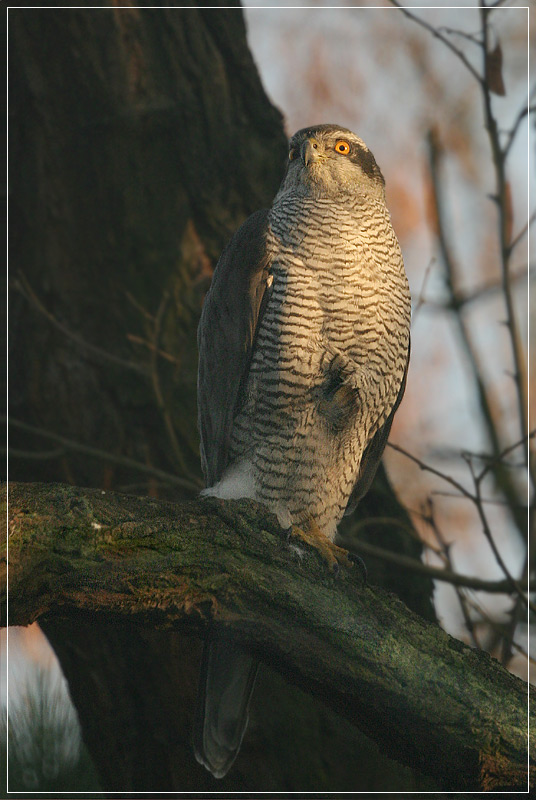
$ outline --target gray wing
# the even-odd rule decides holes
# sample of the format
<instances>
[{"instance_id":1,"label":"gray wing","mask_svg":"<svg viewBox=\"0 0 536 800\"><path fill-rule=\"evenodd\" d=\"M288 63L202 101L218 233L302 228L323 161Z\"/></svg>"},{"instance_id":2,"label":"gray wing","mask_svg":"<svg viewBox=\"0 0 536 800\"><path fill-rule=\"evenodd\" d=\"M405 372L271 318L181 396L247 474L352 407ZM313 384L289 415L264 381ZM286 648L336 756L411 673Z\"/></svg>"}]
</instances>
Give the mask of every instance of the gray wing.
<instances>
[{"instance_id":1,"label":"gray wing","mask_svg":"<svg viewBox=\"0 0 536 800\"><path fill-rule=\"evenodd\" d=\"M367 493L371 485L377 470L388 439L394 416L402 400L405 391L410 352L409 346L404 374L401 385L396 401L390 414L383 426L377 431L365 449L361 462L358 477L347 504L345 515L349 515L353 512L360 501Z\"/></svg>"},{"instance_id":2,"label":"gray wing","mask_svg":"<svg viewBox=\"0 0 536 800\"><path fill-rule=\"evenodd\" d=\"M213 485L220 479L228 461L233 420L244 402L246 386L258 328L270 293L267 283L271 264L266 246L266 234L268 226L268 210L261 210L249 217L237 231L221 255L214 273L211 287L205 300L198 330L199 367L198 372L198 421L201 440L201 462L207 487Z\"/></svg>"}]
</instances>

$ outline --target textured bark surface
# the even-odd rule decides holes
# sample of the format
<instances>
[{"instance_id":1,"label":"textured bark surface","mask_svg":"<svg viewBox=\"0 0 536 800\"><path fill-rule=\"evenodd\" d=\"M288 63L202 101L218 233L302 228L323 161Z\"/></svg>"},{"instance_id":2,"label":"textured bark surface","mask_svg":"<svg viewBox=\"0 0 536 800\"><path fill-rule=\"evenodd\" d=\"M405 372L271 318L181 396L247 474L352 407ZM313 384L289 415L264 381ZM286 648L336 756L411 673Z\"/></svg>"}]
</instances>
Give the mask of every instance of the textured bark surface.
<instances>
[{"instance_id":1,"label":"textured bark surface","mask_svg":"<svg viewBox=\"0 0 536 800\"><path fill-rule=\"evenodd\" d=\"M474 651L408 610L396 597L374 586L362 587L357 569L342 570L337 576L330 574L315 550L297 554L285 544L274 518L250 502L197 501L181 505L94 490L82 490L62 485L21 485L10 489L10 624L25 624L42 618L54 644L55 635L65 642L64 624L131 623L157 631L200 632L227 628L241 644L302 689L317 696L376 741L387 754L436 778L442 787L464 791L522 789L526 787L527 687L486 654Z\"/></svg>"}]
</instances>

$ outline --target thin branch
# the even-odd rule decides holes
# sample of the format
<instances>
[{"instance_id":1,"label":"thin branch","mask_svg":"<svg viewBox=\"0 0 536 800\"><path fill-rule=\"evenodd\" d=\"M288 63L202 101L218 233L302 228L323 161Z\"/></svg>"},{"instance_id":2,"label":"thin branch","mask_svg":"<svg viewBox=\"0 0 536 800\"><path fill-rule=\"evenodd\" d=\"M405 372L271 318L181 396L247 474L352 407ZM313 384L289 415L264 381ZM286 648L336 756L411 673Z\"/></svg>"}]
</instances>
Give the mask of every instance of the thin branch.
<instances>
[{"instance_id":1,"label":"thin branch","mask_svg":"<svg viewBox=\"0 0 536 800\"><path fill-rule=\"evenodd\" d=\"M420 544L424 544L412 525L403 521L399 518L391 516L375 516L372 518L367 518L354 521L351 527L351 533L356 533L360 530L372 526L382 526L401 530Z\"/></svg>"},{"instance_id":2,"label":"thin branch","mask_svg":"<svg viewBox=\"0 0 536 800\"><path fill-rule=\"evenodd\" d=\"M410 557L384 549L358 539L350 539L344 539L346 545L364 555L380 559L414 573L424 575L433 579L449 583L455 586L465 587L494 594L511 594L515 591L508 579L498 580L487 580L454 572L450 569L430 566ZM378 520L372 519L368 523L376 524ZM340 537L342 542L344 537ZM536 589L536 583L533 588Z\"/></svg>"},{"instance_id":3,"label":"thin branch","mask_svg":"<svg viewBox=\"0 0 536 800\"><path fill-rule=\"evenodd\" d=\"M519 232L512 240L510 246L510 253L511 253L528 232L530 228L533 224L536 219L536 210L530 216L528 220Z\"/></svg>"},{"instance_id":4,"label":"thin branch","mask_svg":"<svg viewBox=\"0 0 536 800\"><path fill-rule=\"evenodd\" d=\"M11 447L7 448L3 447L1 449L3 453L11 457L14 457L26 460L52 460L60 457L65 454L66 448L62 447L47 451L29 451Z\"/></svg>"},{"instance_id":5,"label":"thin branch","mask_svg":"<svg viewBox=\"0 0 536 800\"><path fill-rule=\"evenodd\" d=\"M505 500L502 500L490 498L481 498L481 502L486 505L492 505L509 508L512 506ZM457 499L467 499L454 492L450 492L437 490L434 490L430 493L434 496ZM517 504L517 508L526 511L527 507L520 503ZM527 469L525 465L522 465L523 469Z\"/></svg>"},{"instance_id":6,"label":"thin branch","mask_svg":"<svg viewBox=\"0 0 536 800\"><path fill-rule=\"evenodd\" d=\"M152 335L152 342L150 366L150 371L153 390L159 411L163 420L170 441L173 454L180 471L185 475L188 471L181 448L178 441L174 425L166 403L164 399L161 387L158 365L159 340L162 322L169 297L169 293L164 291L156 314L154 320Z\"/></svg>"},{"instance_id":7,"label":"thin branch","mask_svg":"<svg viewBox=\"0 0 536 800\"><path fill-rule=\"evenodd\" d=\"M127 334L127 339L133 343L141 345L157 353L160 357L177 366L181 363L178 358L167 352L159 348L155 347L155 344L143 338L133 334Z\"/></svg>"},{"instance_id":8,"label":"thin branch","mask_svg":"<svg viewBox=\"0 0 536 800\"><path fill-rule=\"evenodd\" d=\"M488 522L484 512L480 495L480 483L475 480L475 495L466 489L461 483L450 476L425 463L402 448L392 443L388 442L388 446L404 455L418 465L421 470L429 472L440 478L454 487L464 496L472 500L477 510L482 526L484 534L489 543L497 562L506 576L511 587L522 599L525 605L528 605L536 611L536 607L526 596L523 589L513 577L507 567L500 553L497 548ZM473 473L473 478L477 477Z\"/></svg>"},{"instance_id":9,"label":"thin branch","mask_svg":"<svg viewBox=\"0 0 536 800\"><path fill-rule=\"evenodd\" d=\"M445 26L441 26L437 29L439 33L445 33L450 35L459 36L463 38L480 47L482 47L482 42L480 38L481 34L481 30L474 34L470 34L460 30L455 29Z\"/></svg>"},{"instance_id":10,"label":"thin branch","mask_svg":"<svg viewBox=\"0 0 536 800\"><path fill-rule=\"evenodd\" d=\"M451 555L451 544L447 542L443 535L435 517L435 510L431 497L428 501L429 507L428 520L428 524L431 529L440 548L443 561L451 572L457 574L453 566ZM476 629L468 606L466 594L462 587L455 585L454 588L462 613L467 631L475 647L482 649L478 638Z\"/></svg>"},{"instance_id":11,"label":"thin branch","mask_svg":"<svg viewBox=\"0 0 536 800\"><path fill-rule=\"evenodd\" d=\"M482 625L486 625L492 630L495 635L494 643L486 644L486 650L491 653L497 646L500 641L505 639L509 635L504 626L500 624L490 616L477 599L468 597L467 601L480 616ZM519 644L512 640L511 645L512 649L516 651L532 663L536 663L536 660Z\"/></svg>"},{"instance_id":12,"label":"thin branch","mask_svg":"<svg viewBox=\"0 0 536 800\"><path fill-rule=\"evenodd\" d=\"M407 17L418 24L429 32L433 37L438 39L444 43L446 47L452 51L468 70L479 84L483 84L483 79L478 72L469 61L463 52L458 48L445 36L436 28L411 12L395 0L390 0L391 3L398 8Z\"/></svg>"},{"instance_id":13,"label":"thin branch","mask_svg":"<svg viewBox=\"0 0 536 800\"><path fill-rule=\"evenodd\" d=\"M521 600L519 597L516 597L514 605L510 612L510 618L505 630L501 655L501 663L506 666L511 659L516 629L524 611ZM523 567L521 572L520 581L526 581L528 577L528 548L525 554Z\"/></svg>"},{"instance_id":14,"label":"thin branch","mask_svg":"<svg viewBox=\"0 0 536 800\"><path fill-rule=\"evenodd\" d=\"M525 606L529 607L536 612L536 606L526 595L523 588L512 576L496 544L482 503L481 493L481 486L483 474L477 476L473 469L472 460L470 458L466 459L472 475L475 489L475 505L482 527L485 536L491 548L497 562L515 590Z\"/></svg>"},{"instance_id":15,"label":"thin branch","mask_svg":"<svg viewBox=\"0 0 536 800\"><path fill-rule=\"evenodd\" d=\"M478 287L472 291L467 291L463 293L457 292L454 300L456 308L460 308L483 298L490 294L502 291L502 279L489 282ZM527 269L523 270L511 275L511 282L516 283L520 281L526 281L527 275ZM454 308L451 304L450 309Z\"/></svg>"},{"instance_id":16,"label":"thin branch","mask_svg":"<svg viewBox=\"0 0 536 800\"><path fill-rule=\"evenodd\" d=\"M77 442L55 433L12 418L8 419L2 416L0 420L5 424L8 420L10 425L48 440L57 442L70 450L85 454L103 461L114 463L158 478L167 484L177 486L193 495L198 494L203 485L201 480L194 479L190 480L176 476L154 467L149 466L128 457L109 453L87 445Z\"/></svg>"},{"instance_id":17,"label":"thin branch","mask_svg":"<svg viewBox=\"0 0 536 800\"><path fill-rule=\"evenodd\" d=\"M494 457L488 456L489 462L483 469L477 478L480 482L498 461L503 462L508 455L527 443L536 436L536 429L532 429L527 435L525 435L519 440L503 449L503 451ZM478 457L482 459L482 456Z\"/></svg>"},{"instance_id":18,"label":"thin branch","mask_svg":"<svg viewBox=\"0 0 536 800\"><path fill-rule=\"evenodd\" d=\"M445 227L439 171L442 153L438 140L432 130L428 136L430 172L432 182L434 206L439 246L445 269L446 281L451 299L452 307L455 312L454 319L458 329L461 343L471 370L492 452L496 460L493 474L497 485L506 498L518 530L521 536L525 537L525 521L515 509L519 505L517 488L507 471L503 468L499 457L502 450L498 428L486 385L483 379L483 370L471 334L466 317L461 313L456 301L459 269L451 252ZM501 286L504 292L504 279Z\"/></svg>"},{"instance_id":19,"label":"thin branch","mask_svg":"<svg viewBox=\"0 0 536 800\"><path fill-rule=\"evenodd\" d=\"M502 657L501 662L505 667L510 659L514 636L518 618L521 611L522 602L518 594L515 599L510 622L501 632L502 646ZM482 648L478 640L476 628L469 606L475 607L475 603L471 603L466 591L461 586L454 586L460 604L466 627L475 646ZM444 557L447 561L450 570L455 573L450 556L450 545L446 542L434 517L433 507L430 502L430 512L427 516L427 522L431 527L436 538L443 549ZM525 558L525 564L519 581L526 585L527 579L527 552ZM486 617L481 606L479 612L482 618Z\"/></svg>"},{"instance_id":20,"label":"thin branch","mask_svg":"<svg viewBox=\"0 0 536 800\"><path fill-rule=\"evenodd\" d=\"M143 306L139 302L128 290L125 290L125 295L128 300L134 308L142 314L146 319L152 323L154 320L154 316Z\"/></svg>"},{"instance_id":21,"label":"thin branch","mask_svg":"<svg viewBox=\"0 0 536 800\"><path fill-rule=\"evenodd\" d=\"M451 485L458 490L460 494L475 502L475 496L460 483L449 475L440 471L433 467L424 463L421 459L413 455L403 448L389 441L388 441L386 446L402 454L418 465L421 470L435 475Z\"/></svg>"},{"instance_id":22,"label":"thin branch","mask_svg":"<svg viewBox=\"0 0 536 800\"><path fill-rule=\"evenodd\" d=\"M490 87L486 81L479 81L483 99L486 130L488 134L495 171L496 181L496 199L499 213L498 218L499 237L503 282L503 292L506 308L507 318L506 323L508 328L514 366L520 432L522 437L528 429L526 414L526 396L524 374L524 363L518 325L513 302L509 272L512 247L510 227L510 215L506 175L505 171L506 151L501 148L500 137L496 120L493 112ZM489 8L480 8L482 26L484 71L489 50L489 29L488 24Z\"/></svg>"},{"instance_id":23,"label":"thin branch","mask_svg":"<svg viewBox=\"0 0 536 800\"><path fill-rule=\"evenodd\" d=\"M444 302L429 299L425 297L419 297L419 304L424 307L431 307L434 311L438 310L453 311L457 313L465 306L480 300L485 299L491 294L495 294L500 291L502 292L502 276L500 279L483 284L472 291L456 291L455 296ZM512 285L520 281L526 282L527 278L527 268L512 274L510 277ZM520 238L524 235L526 231L520 231Z\"/></svg>"},{"instance_id":24,"label":"thin branch","mask_svg":"<svg viewBox=\"0 0 536 800\"><path fill-rule=\"evenodd\" d=\"M487 4L483 1L483 5L487 5L487 8L491 11L502 6L506 4L510 0L492 0L494 1Z\"/></svg>"},{"instance_id":25,"label":"thin branch","mask_svg":"<svg viewBox=\"0 0 536 800\"><path fill-rule=\"evenodd\" d=\"M488 433L490 437L494 453L500 453L499 439L485 385L482 379L482 370L479 363L476 350L473 345L469 330L464 318L459 312L459 308L456 288L458 281L459 268L456 264L449 245L447 233L445 229L444 216L439 174L442 151L436 134L431 129L428 138L430 173L433 191L434 213L439 246L445 270L446 282L450 296L452 309L456 312L454 318L458 327L462 344L472 371Z\"/></svg>"},{"instance_id":26,"label":"thin branch","mask_svg":"<svg viewBox=\"0 0 536 800\"><path fill-rule=\"evenodd\" d=\"M412 317L413 325L415 325L415 321L418 313L423 305L426 303L425 296L425 290L433 267L436 262L435 258L432 258L426 268L421 288L417 302L414 309L412 313Z\"/></svg>"},{"instance_id":27,"label":"thin branch","mask_svg":"<svg viewBox=\"0 0 536 800\"><path fill-rule=\"evenodd\" d=\"M521 123L525 117L534 112L535 108L527 104L521 108L511 128L508 133L508 137L503 149L504 157L506 159L512 146Z\"/></svg>"},{"instance_id":28,"label":"thin branch","mask_svg":"<svg viewBox=\"0 0 536 800\"><path fill-rule=\"evenodd\" d=\"M43 315L50 323L78 345L101 360L108 361L124 368L147 376L145 368L135 363L122 358L106 351L86 341L68 328L62 323L45 307L32 288L24 274L20 270L18 279L14 281L13 285L37 311Z\"/></svg>"}]
</instances>

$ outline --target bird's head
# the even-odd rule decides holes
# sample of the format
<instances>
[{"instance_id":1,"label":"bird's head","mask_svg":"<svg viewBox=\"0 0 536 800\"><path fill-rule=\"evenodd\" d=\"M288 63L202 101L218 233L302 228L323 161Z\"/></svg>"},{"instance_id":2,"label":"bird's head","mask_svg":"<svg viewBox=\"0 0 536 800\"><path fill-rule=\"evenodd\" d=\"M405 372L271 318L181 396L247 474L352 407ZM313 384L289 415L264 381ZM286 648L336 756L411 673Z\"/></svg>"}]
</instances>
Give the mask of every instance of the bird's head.
<instances>
[{"instance_id":1,"label":"bird's head","mask_svg":"<svg viewBox=\"0 0 536 800\"><path fill-rule=\"evenodd\" d=\"M287 171L281 187L281 192L293 191L318 197L332 197L362 193L384 196L384 179L374 157L364 142L348 129L332 124L325 124L302 129L293 135L289 142L289 159Z\"/></svg>"}]
</instances>

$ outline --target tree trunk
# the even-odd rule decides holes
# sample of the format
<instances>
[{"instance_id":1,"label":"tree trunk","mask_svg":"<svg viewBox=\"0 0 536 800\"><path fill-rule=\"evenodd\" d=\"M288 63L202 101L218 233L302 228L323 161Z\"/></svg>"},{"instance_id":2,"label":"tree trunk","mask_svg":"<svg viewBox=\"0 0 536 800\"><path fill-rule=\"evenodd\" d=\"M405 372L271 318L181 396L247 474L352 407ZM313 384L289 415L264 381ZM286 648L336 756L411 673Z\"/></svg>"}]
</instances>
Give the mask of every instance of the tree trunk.
<instances>
[{"instance_id":1,"label":"tree trunk","mask_svg":"<svg viewBox=\"0 0 536 800\"><path fill-rule=\"evenodd\" d=\"M26 624L42 617L60 655L73 649L69 638L76 624L77 637L94 641L110 623L111 663L123 664L119 654L136 654L127 673L112 682L121 692L138 698L138 703L119 703L119 709L135 709L117 723L123 732L111 749L105 741L93 707L88 724L98 728L100 739L99 763L108 759L107 780L126 779L116 766L121 761L137 789L159 790L193 773L157 740L159 759L151 755L153 748L133 747L129 738L144 724L154 731L152 696L157 696L156 708L181 709L174 728L166 728L173 742L185 742L191 714L159 676L171 669L181 686L192 688L191 652L186 639L161 639L160 630L212 633L227 629L238 643L279 671L286 679L318 697L376 741L386 754L435 778L444 789L463 791L519 791L527 786L527 687L484 652L473 650L408 610L396 597L376 587L363 586L356 567L332 575L316 550L307 548L301 557L285 544L275 518L249 501L197 501L181 505L93 490L82 490L59 485L14 485L11 490L10 589L10 623ZM64 657L76 699L76 672ZM131 650L130 624L151 629L135 633ZM114 713L115 697L106 699L109 715ZM176 780L173 770L187 769ZM147 783L135 778L139 770ZM141 758L152 764L146 771ZM145 686L155 686L147 696Z\"/></svg>"},{"instance_id":2,"label":"tree trunk","mask_svg":"<svg viewBox=\"0 0 536 800\"><path fill-rule=\"evenodd\" d=\"M113 6L97 10L67 9L10 9L10 126L12 175L11 216L11 416L115 455L119 454L178 474L200 476L196 419L197 322L212 268L225 242L249 213L270 204L280 182L286 159L286 141L279 112L268 101L247 47L242 10L172 9L120 8ZM12 477L61 479L81 485L119 486L136 482L153 493L156 487L140 472L47 444L25 431L13 429ZM51 451L50 459L28 460L27 450Z\"/></svg>"}]
</instances>

